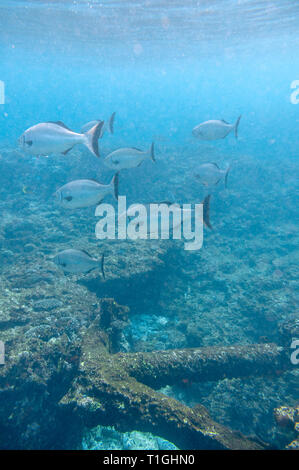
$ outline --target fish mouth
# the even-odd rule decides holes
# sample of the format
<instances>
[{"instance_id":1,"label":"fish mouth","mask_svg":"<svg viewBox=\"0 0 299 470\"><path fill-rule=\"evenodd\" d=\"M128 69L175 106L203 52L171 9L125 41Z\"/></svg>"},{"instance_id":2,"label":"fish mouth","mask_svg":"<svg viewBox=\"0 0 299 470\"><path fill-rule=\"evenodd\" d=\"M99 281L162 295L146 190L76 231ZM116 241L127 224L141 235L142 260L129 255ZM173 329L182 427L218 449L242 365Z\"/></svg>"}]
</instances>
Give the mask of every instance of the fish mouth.
<instances>
[{"instance_id":1,"label":"fish mouth","mask_svg":"<svg viewBox=\"0 0 299 470\"><path fill-rule=\"evenodd\" d=\"M200 129L199 130L196 126L194 129L193 127L192 134L194 137L199 137L201 136L201 132Z\"/></svg>"},{"instance_id":2,"label":"fish mouth","mask_svg":"<svg viewBox=\"0 0 299 470\"><path fill-rule=\"evenodd\" d=\"M25 137L26 136L22 135L18 138L18 145L23 148L25 144Z\"/></svg>"},{"instance_id":3,"label":"fish mouth","mask_svg":"<svg viewBox=\"0 0 299 470\"><path fill-rule=\"evenodd\" d=\"M62 196L61 192L58 191L58 190L53 193L52 194L52 199L54 203L60 203L62 200Z\"/></svg>"}]
</instances>

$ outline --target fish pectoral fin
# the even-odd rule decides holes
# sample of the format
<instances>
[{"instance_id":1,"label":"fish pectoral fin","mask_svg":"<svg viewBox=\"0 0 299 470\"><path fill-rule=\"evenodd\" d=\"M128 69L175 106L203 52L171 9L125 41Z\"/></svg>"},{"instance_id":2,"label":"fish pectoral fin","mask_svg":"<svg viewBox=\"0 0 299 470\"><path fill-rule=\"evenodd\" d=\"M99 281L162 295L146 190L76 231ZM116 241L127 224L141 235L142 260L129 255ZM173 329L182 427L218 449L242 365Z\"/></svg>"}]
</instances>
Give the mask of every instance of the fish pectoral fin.
<instances>
[{"instance_id":1,"label":"fish pectoral fin","mask_svg":"<svg viewBox=\"0 0 299 470\"><path fill-rule=\"evenodd\" d=\"M64 155L65 155L71 150L72 150L73 146L71 147L65 151L64 152L60 152Z\"/></svg>"},{"instance_id":2,"label":"fish pectoral fin","mask_svg":"<svg viewBox=\"0 0 299 470\"><path fill-rule=\"evenodd\" d=\"M88 274L95 270L96 269L97 269L96 265L94 268L93 266L90 270L86 271L86 274Z\"/></svg>"},{"instance_id":3,"label":"fish pectoral fin","mask_svg":"<svg viewBox=\"0 0 299 470\"><path fill-rule=\"evenodd\" d=\"M85 250L83 249L80 251L82 252L90 258L91 258L90 254Z\"/></svg>"}]
</instances>

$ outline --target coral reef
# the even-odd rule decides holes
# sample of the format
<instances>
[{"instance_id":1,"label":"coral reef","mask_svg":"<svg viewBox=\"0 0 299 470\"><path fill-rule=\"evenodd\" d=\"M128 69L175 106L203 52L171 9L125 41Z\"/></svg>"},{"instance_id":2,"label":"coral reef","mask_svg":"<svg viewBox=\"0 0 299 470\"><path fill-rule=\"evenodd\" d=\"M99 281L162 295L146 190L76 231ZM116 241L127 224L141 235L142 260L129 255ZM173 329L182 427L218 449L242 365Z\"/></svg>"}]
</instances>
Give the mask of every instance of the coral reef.
<instances>
[{"instance_id":1,"label":"coral reef","mask_svg":"<svg viewBox=\"0 0 299 470\"><path fill-rule=\"evenodd\" d=\"M113 427L103 427L99 425L90 430L86 429L82 443L82 448L88 450L176 450L177 448L175 445L166 440L156 436L154 436L150 433L142 433L135 431L123 433L117 432Z\"/></svg>"},{"instance_id":2,"label":"coral reef","mask_svg":"<svg viewBox=\"0 0 299 470\"><path fill-rule=\"evenodd\" d=\"M198 381L216 380L222 377L275 374L275 370L290 367L289 362L284 349L273 344L221 347L162 351L149 353L109 354L109 334L101 327L102 318L106 316L105 310L118 307L113 300L105 300L99 315L85 333L81 350L78 375L75 379L68 393L61 399L60 405L81 418L82 422L92 427L98 424L111 425L122 431L138 429L158 434L185 449L201 448L212 449L256 449L263 448L259 443L247 439L240 434L222 426L211 419L206 409L201 404L192 409L173 399L167 399L163 394L155 392L148 384L157 388L164 383L172 383L184 377L192 378Z\"/></svg>"},{"instance_id":3,"label":"coral reef","mask_svg":"<svg viewBox=\"0 0 299 470\"><path fill-rule=\"evenodd\" d=\"M168 439L179 447L210 448L263 448L266 442L273 447L284 447L295 438L293 431L276 425L272 411L285 402L295 408L297 374L289 359L291 338L298 337L298 317L295 311L297 299L296 289L298 232L292 221L295 215L292 180L294 164L283 160L284 172L266 162L257 164L244 154L241 166L238 162L231 172L229 194L220 188L213 195L211 210L214 232L205 234L204 248L197 253L185 253L180 242L161 242L96 241L94 235L94 209L68 213L53 205L52 195L57 187L72 179L84 176L95 177L95 163L93 157L74 149L71 159L62 160L57 157L37 161L23 157L14 150L2 149L0 161L0 249L0 340L5 342L5 365L0 367L0 448L80 448L83 434L92 447L101 433L92 427L116 425L114 432L144 430ZM160 186L161 178L168 181L178 200L202 200L201 188L187 184L188 170L197 157L189 154L190 161L180 158L180 152L188 153L188 148L168 150L161 147L166 157L156 166L136 169L137 177L129 174L120 178L120 194L130 193L131 202L168 197ZM97 272L81 276L65 276L51 263L51 255L70 246L87 250L94 257L106 251L106 281L101 280ZM103 182L110 180L111 175L104 172L100 176ZM250 187L251 181L258 181L257 174L263 184ZM281 208L282 180L285 206ZM95 437L88 441L88 432Z\"/></svg>"},{"instance_id":4,"label":"coral reef","mask_svg":"<svg viewBox=\"0 0 299 470\"><path fill-rule=\"evenodd\" d=\"M293 407L282 406L275 409L274 414L277 425L283 428L288 428L292 430L294 434L298 434L299 430L299 406ZM299 449L299 437L297 436L291 443L286 446L286 449Z\"/></svg>"}]
</instances>

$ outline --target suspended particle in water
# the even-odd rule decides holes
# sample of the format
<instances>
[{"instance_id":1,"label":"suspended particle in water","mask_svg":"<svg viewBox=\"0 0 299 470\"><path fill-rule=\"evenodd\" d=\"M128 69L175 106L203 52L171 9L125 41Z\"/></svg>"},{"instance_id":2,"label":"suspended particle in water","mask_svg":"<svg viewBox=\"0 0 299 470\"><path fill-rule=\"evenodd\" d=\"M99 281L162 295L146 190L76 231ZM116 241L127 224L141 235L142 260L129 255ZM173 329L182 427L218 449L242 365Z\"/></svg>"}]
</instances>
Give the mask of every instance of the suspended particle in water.
<instances>
[{"instance_id":1,"label":"suspended particle in water","mask_svg":"<svg viewBox=\"0 0 299 470\"><path fill-rule=\"evenodd\" d=\"M170 25L170 21L168 17L165 15L164 14L161 18L162 27L165 29L168 29Z\"/></svg>"},{"instance_id":2,"label":"suspended particle in water","mask_svg":"<svg viewBox=\"0 0 299 470\"><path fill-rule=\"evenodd\" d=\"M143 48L141 44L137 43L136 43L133 48L134 54L137 56L141 55L143 52Z\"/></svg>"}]
</instances>

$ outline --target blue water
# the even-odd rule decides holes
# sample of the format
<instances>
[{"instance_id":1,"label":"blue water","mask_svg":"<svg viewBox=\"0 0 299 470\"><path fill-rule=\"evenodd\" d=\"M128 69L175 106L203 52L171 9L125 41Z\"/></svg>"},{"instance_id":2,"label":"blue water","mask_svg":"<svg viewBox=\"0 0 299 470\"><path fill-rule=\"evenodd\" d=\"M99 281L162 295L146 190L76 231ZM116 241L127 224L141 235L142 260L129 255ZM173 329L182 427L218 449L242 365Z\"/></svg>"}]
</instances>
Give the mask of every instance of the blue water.
<instances>
[{"instance_id":1,"label":"blue water","mask_svg":"<svg viewBox=\"0 0 299 470\"><path fill-rule=\"evenodd\" d=\"M4 314L0 319L0 340L6 341L9 352L5 366L0 369L2 390L9 380L5 374L14 374L17 381L19 372L7 372L10 354L20 350L24 333L44 343L65 333L73 342L80 340L80 328L89 326L98 311L93 307L102 297L110 297L131 309L119 350L126 352L222 345L258 343L262 338L279 343L279 324L294 317L298 303L298 219L296 194L298 190L299 106L293 101L299 86L299 1L257 1L154 1L27 1L3 0L0 5L0 79L5 85L5 103L0 105L0 281ZM196 254L185 253L181 244L155 246L145 244L143 249L129 242L99 242L94 236L94 208L68 212L55 206L52 195L63 184L78 178L95 178L107 185L114 173L103 165L103 156L120 147L148 148L154 141L157 164L147 161L137 168L120 172L120 192L130 202L148 203L173 197L181 203L201 202L205 195L212 194L211 215L213 231L204 230L204 247ZM284 448L295 436L274 424L273 411L278 405L293 406L297 400L298 369L291 367L289 371L272 379L252 378L244 384L240 378L202 384L179 384L161 391L191 406L202 402L216 421L249 435L261 438L272 447ZM18 149L18 138L26 129L40 122L61 121L78 133L84 123L94 119L107 119L116 111L114 135L106 134L100 142L101 159L97 159L83 146L76 146L69 154L37 158ZM24 401L19 404L25 417L2 429L0 448L89 448L124 448L124 437L103 438L102 431L93 431L92 438L80 428L72 438L61 441L60 430L48 441L42 410ZM69 278L50 262L48 257L65 248L84 248L95 257L106 250L106 282L99 281L99 272ZM223 119L233 124L241 114L238 140L232 134L218 141L199 141L192 136L192 127L211 119ZM193 178L198 163L216 162L222 168L231 166L228 188L221 183L208 189ZM40 310L35 304L46 297L57 300L56 306ZM144 435L144 447L155 444ZM11 410L18 395L9 397ZM36 327L44 328L41 337L37 332ZM5 422L6 414L1 410L1 421ZM79 312L76 288L81 302ZM56 329L46 334L55 322ZM33 273L37 278L30 284Z\"/></svg>"}]
</instances>

